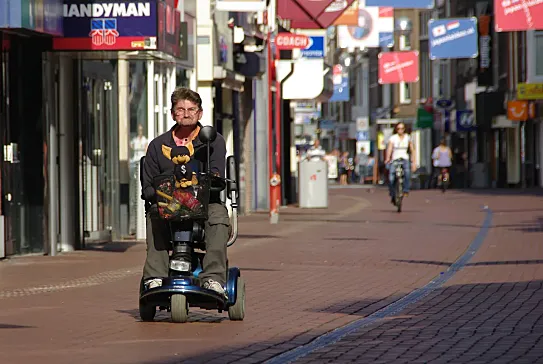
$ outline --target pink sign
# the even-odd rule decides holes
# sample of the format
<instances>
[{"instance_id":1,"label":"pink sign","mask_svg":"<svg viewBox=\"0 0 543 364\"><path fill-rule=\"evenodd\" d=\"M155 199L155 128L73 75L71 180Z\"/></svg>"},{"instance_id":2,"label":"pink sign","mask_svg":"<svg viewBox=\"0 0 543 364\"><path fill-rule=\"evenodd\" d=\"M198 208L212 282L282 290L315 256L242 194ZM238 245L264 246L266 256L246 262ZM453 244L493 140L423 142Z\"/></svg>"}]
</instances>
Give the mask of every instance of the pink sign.
<instances>
[{"instance_id":1,"label":"pink sign","mask_svg":"<svg viewBox=\"0 0 543 364\"><path fill-rule=\"evenodd\" d=\"M378 81L381 84L395 84L401 82L408 82L406 83L418 82L419 78L419 51L407 51L405 52L385 52L379 54Z\"/></svg>"},{"instance_id":2,"label":"pink sign","mask_svg":"<svg viewBox=\"0 0 543 364\"><path fill-rule=\"evenodd\" d=\"M519 31L534 30L543 30L543 0L494 0L495 24L495 28L497 32Z\"/></svg>"}]
</instances>

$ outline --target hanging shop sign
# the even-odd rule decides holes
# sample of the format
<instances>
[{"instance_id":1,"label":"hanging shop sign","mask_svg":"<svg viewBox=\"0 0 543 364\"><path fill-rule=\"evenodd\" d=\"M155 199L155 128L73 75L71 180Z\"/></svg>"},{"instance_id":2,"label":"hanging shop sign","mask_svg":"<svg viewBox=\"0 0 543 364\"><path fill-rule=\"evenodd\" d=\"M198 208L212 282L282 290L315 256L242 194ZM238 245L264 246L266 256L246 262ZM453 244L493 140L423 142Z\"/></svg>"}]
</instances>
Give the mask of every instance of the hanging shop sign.
<instances>
[{"instance_id":1,"label":"hanging shop sign","mask_svg":"<svg viewBox=\"0 0 543 364\"><path fill-rule=\"evenodd\" d=\"M393 84L403 82L418 82L419 78L419 51L406 51L404 52L384 52L379 54L378 81L381 84Z\"/></svg>"},{"instance_id":2,"label":"hanging shop sign","mask_svg":"<svg viewBox=\"0 0 543 364\"><path fill-rule=\"evenodd\" d=\"M301 34L295 34L286 32L284 33L278 33L275 39L275 46L280 50L305 49L310 46L310 39L308 36Z\"/></svg>"},{"instance_id":3,"label":"hanging shop sign","mask_svg":"<svg viewBox=\"0 0 543 364\"><path fill-rule=\"evenodd\" d=\"M216 0L215 8L219 11L238 12L252 12L265 11L267 6L267 0Z\"/></svg>"},{"instance_id":4,"label":"hanging shop sign","mask_svg":"<svg viewBox=\"0 0 543 364\"><path fill-rule=\"evenodd\" d=\"M495 28L497 32L508 32L534 30L543 30L543 7L543 1L539 0L494 0Z\"/></svg>"},{"instance_id":5,"label":"hanging shop sign","mask_svg":"<svg viewBox=\"0 0 543 364\"><path fill-rule=\"evenodd\" d=\"M494 83L494 78L492 66L492 26L492 17L489 15L480 15L478 18L479 50L477 80L479 86L492 86Z\"/></svg>"},{"instance_id":6,"label":"hanging shop sign","mask_svg":"<svg viewBox=\"0 0 543 364\"><path fill-rule=\"evenodd\" d=\"M471 18L449 19L430 19L428 23L428 27L430 50L430 56L431 60L440 59L476 58L479 54L478 43L477 18L473 17Z\"/></svg>"},{"instance_id":7,"label":"hanging shop sign","mask_svg":"<svg viewBox=\"0 0 543 364\"><path fill-rule=\"evenodd\" d=\"M62 0L0 0L0 28L28 29L40 33L56 36L60 36L63 34L62 23Z\"/></svg>"},{"instance_id":8,"label":"hanging shop sign","mask_svg":"<svg viewBox=\"0 0 543 364\"><path fill-rule=\"evenodd\" d=\"M543 100L543 83L519 83L517 86L517 99L522 100Z\"/></svg>"},{"instance_id":9,"label":"hanging shop sign","mask_svg":"<svg viewBox=\"0 0 543 364\"><path fill-rule=\"evenodd\" d=\"M434 0L374 0L366 0L366 6L373 6L388 7L399 8L420 9L433 9L435 4Z\"/></svg>"},{"instance_id":10,"label":"hanging shop sign","mask_svg":"<svg viewBox=\"0 0 543 364\"><path fill-rule=\"evenodd\" d=\"M348 102L350 99L349 80L349 76L348 72L344 72L343 67L338 64L333 66L333 87L334 87L332 95L328 102Z\"/></svg>"},{"instance_id":11,"label":"hanging shop sign","mask_svg":"<svg viewBox=\"0 0 543 364\"><path fill-rule=\"evenodd\" d=\"M158 50L178 58L186 60L188 55L188 54L182 54L184 40L182 32L181 13L176 8L174 0L158 1L157 12L158 23L157 30L157 42ZM187 46L184 51L188 51ZM185 41L185 46L187 45Z\"/></svg>"}]
</instances>

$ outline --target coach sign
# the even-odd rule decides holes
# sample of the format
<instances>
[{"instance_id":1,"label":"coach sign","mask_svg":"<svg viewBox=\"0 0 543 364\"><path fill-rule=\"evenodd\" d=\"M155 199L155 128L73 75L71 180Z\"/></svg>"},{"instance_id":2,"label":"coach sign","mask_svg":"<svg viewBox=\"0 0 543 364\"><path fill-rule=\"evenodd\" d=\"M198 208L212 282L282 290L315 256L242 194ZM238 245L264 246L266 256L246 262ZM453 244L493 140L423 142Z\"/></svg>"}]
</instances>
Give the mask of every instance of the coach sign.
<instances>
[{"instance_id":1,"label":"coach sign","mask_svg":"<svg viewBox=\"0 0 543 364\"><path fill-rule=\"evenodd\" d=\"M278 33L275 40L275 44L278 50L284 50L303 49L307 48L310 44L310 39L307 35L288 33Z\"/></svg>"}]
</instances>

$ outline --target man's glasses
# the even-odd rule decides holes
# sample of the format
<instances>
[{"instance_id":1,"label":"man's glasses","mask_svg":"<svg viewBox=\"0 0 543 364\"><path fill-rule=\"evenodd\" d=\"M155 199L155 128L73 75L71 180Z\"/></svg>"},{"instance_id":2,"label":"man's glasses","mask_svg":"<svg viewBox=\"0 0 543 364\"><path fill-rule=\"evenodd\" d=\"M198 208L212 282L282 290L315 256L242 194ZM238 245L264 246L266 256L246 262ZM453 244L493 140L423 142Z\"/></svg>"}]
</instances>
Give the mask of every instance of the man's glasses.
<instances>
[{"instance_id":1,"label":"man's glasses","mask_svg":"<svg viewBox=\"0 0 543 364\"><path fill-rule=\"evenodd\" d=\"M180 108L174 109L174 113L176 116L179 115L187 115L191 116L195 114L199 111L199 108L195 107L191 107L193 108L184 109L186 108Z\"/></svg>"}]
</instances>

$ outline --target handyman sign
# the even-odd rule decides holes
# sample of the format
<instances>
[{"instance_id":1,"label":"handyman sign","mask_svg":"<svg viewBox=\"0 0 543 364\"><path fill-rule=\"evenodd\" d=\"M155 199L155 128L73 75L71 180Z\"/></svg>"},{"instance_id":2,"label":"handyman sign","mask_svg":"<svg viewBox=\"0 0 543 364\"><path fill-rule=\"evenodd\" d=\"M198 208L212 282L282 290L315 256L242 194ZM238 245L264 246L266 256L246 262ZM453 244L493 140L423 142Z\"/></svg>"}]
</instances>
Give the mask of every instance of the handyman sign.
<instances>
[{"instance_id":1,"label":"handyman sign","mask_svg":"<svg viewBox=\"0 0 543 364\"><path fill-rule=\"evenodd\" d=\"M81 4L64 4L64 18L77 17L92 17L96 18L103 17L109 18L110 17L151 17L151 2L146 2L112 3L105 2L103 3Z\"/></svg>"},{"instance_id":2,"label":"handyman sign","mask_svg":"<svg viewBox=\"0 0 543 364\"><path fill-rule=\"evenodd\" d=\"M157 49L157 39L160 29L158 19L157 0L134 0L130 1L114 0L64 0L63 12L64 16L64 37L53 38L53 46L55 50L116 50Z\"/></svg>"}]
</instances>

